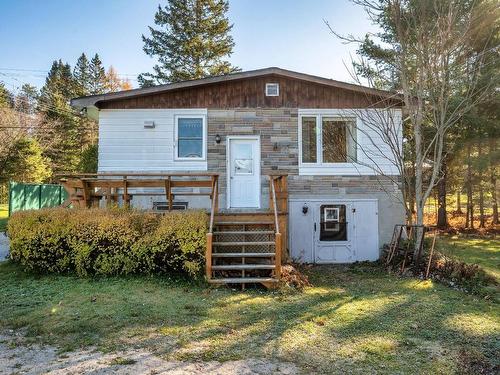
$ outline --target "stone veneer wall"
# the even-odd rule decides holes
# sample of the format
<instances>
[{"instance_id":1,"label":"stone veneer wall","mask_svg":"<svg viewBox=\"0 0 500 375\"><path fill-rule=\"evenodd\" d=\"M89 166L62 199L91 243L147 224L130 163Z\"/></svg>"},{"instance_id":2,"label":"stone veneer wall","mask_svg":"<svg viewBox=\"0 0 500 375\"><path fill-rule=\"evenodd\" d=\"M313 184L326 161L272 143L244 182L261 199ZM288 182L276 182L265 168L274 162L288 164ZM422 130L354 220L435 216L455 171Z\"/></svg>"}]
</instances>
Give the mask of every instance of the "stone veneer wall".
<instances>
[{"instance_id":1,"label":"stone veneer wall","mask_svg":"<svg viewBox=\"0 0 500 375\"><path fill-rule=\"evenodd\" d=\"M388 180L384 180L379 176L298 176L298 109L232 109L230 110L208 110L208 171L220 173L219 187L220 191L220 208L226 208L225 194L227 185L226 172L226 135L260 135L261 143L261 200L263 208L267 208L269 204L269 184L267 174L282 172L288 174L289 197L309 199L314 198L337 199L378 198L380 245L389 242L394 224L404 222L404 211L399 199L400 193L396 185ZM215 138L218 133L221 138L221 143L216 145Z\"/></svg>"},{"instance_id":2,"label":"stone veneer wall","mask_svg":"<svg viewBox=\"0 0 500 375\"><path fill-rule=\"evenodd\" d=\"M298 109L232 109L230 110L208 110L208 171L220 173L220 178L221 208L226 206L225 194L227 185L226 172L226 135L260 135L261 143L261 185L262 203L265 208L269 204L268 174L283 172L289 175L288 180L290 196L304 196L333 195L337 196L386 193L397 194L398 190L391 181L382 181L380 177L374 176L298 176ZM220 144L215 144L215 137L218 133L222 139Z\"/></svg>"},{"instance_id":3,"label":"stone veneer wall","mask_svg":"<svg viewBox=\"0 0 500 375\"><path fill-rule=\"evenodd\" d=\"M226 207L226 201L225 196L227 184L226 173L226 137L230 135L260 135L261 145L261 193L263 197L262 202L263 207L267 207L269 203L269 184L266 175L281 172L293 175L298 175L298 129L297 125L298 117L297 109L234 109L230 110L208 110L208 171L220 173L219 187L220 191L220 208ZM222 140L220 144L216 144L215 137L218 133Z\"/></svg>"}]
</instances>

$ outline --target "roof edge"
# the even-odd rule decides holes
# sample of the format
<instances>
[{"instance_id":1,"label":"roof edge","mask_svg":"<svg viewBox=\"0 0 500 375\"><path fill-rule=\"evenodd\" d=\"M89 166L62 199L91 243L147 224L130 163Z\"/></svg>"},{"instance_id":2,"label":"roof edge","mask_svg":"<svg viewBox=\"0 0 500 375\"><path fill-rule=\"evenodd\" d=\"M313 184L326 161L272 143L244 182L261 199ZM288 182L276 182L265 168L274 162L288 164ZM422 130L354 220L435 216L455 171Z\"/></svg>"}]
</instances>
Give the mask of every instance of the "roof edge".
<instances>
[{"instance_id":1,"label":"roof edge","mask_svg":"<svg viewBox=\"0 0 500 375\"><path fill-rule=\"evenodd\" d=\"M389 91L376 89L360 85L353 84L308 74L288 70L275 67L266 68L242 72L237 72L223 75L184 81L174 83L155 86L115 92L111 93L79 97L71 99L71 105L78 108L82 108L94 106L101 102L145 96L168 91L230 81L242 79L258 77L273 74L305 81L339 88L388 98L401 96L398 93Z\"/></svg>"}]
</instances>

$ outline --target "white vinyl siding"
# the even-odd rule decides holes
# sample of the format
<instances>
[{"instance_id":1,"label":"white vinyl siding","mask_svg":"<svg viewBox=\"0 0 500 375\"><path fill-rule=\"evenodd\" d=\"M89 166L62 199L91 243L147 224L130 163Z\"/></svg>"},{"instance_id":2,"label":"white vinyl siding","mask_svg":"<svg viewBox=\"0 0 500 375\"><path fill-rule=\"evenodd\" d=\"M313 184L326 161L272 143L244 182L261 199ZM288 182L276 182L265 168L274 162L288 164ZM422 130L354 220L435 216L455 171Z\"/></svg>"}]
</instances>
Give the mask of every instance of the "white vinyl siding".
<instances>
[{"instance_id":1,"label":"white vinyl siding","mask_svg":"<svg viewBox=\"0 0 500 375\"><path fill-rule=\"evenodd\" d=\"M337 109L299 109L298 127L299 143L299 175L376 175L381 173L388 175L399 175L391 148L384 142L373 123L380 120L385 116L389 116L394 126L394 132L398 138L398 143L402 148L402 125L401 112L398 108L393 110L375 109L353 109L349 110ZM355 156L356 162L323 163L321 155L322 150L320 129L316 129L318 161L308 162L303 161L302 118L315 118L320 119L330 117L336 117L340 119L346 119L355 121L354 144L355 150L351 153Z\"/></svg>"},{"instance_id":2,"label":"white vinyl siding","mask_svg":"<svg viewBox=\"0 0 500 375\"><path fill-rule=\"evenodd\" d=\"M203 155L206 155L206 123L207 109L141 109L137 110L121 109L117 110L100 110L99 115L99 149L98 168L99 172L111 172L115 171L140 172L197 171L207 171L207 160L176 160L175 139L175 132L174 128L176 116L190 116L203 118L204 130ZM144 128L144 121L154 121L155 128Z\"/></svg>"}]
</instances>

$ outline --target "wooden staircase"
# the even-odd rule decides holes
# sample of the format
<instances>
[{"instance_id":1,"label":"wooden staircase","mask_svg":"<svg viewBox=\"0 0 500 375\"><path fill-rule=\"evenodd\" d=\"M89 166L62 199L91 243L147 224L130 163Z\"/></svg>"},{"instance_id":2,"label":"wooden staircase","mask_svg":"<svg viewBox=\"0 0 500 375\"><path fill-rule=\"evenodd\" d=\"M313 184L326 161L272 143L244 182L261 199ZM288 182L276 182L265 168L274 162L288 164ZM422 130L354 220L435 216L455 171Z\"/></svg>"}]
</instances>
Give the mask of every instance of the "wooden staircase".
<instances>
[{"instance_id":1,"label":"wooden staircase","mask_svg":"<svg viewBox=\"0 0 500 375\"><path fill-rule=\"evenodd\" d=\"M279 212L276 200L276 188L283 186L271 182L271 210L267 211L243 212L234 212L216 213L212 209L209 233L207 234L206 271L207 281L214 284L240 284L243 288L246 284L259 283L268 288L274 287L281 277L281 262L283 247L282 232L286 232L286 212ZM272 176L270 180L276 182Z\"/></svg>"}]
</instances>

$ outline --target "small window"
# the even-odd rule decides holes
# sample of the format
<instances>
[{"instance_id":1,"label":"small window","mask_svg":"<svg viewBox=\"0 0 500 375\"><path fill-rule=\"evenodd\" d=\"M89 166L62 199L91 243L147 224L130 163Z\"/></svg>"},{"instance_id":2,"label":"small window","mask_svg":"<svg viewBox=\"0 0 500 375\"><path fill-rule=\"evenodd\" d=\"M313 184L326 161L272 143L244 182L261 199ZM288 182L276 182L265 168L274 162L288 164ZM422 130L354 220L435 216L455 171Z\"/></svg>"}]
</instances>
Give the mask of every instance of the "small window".
<instances>
[{"instance_id":1,"label":"small window","mask_svg":"<svg viewBox=\"0 0 500 375\"><path fill-rule=\"evenodd\" d=\"M320 210L321 214L320 221L320 241L347 241L347 232L346 211L346 205L321 205Z\"/></svg>"},{"instance_id":2,"label":"small window","mask_svg":"<svg viewBox=\"0 0 500 375\"><path fill-rule=\"evenodd\" d=\"M266 83L266 96L279 96L279 84L277 83Z\"/></svg>"},{"instance_id":3,"label":"small window","mask_svg":"<svg viewBox=\"0 0 500 375\"><path fill-rule=\"evenodd\" d=\"M156 211L168 211L169 209L169 203L167 202L153 202L153 210ZM188 202L183 202L175 201L173 202L172 203L172 210L187 210L188 208Z\"/></svg>"},{"instance_id":4,"label":"small window","mask_svg":"<svg viewBox=\"0 0 500 375\"><path fill-rule=\"evenodd\" d=\"M199 159L205 159L205 120L203 116L197 117L193 116L185 117L180 117L180 116L176 118L176 133L175 145L176 151L175 153L176 159L184 160Z\"/></svg>"}]
</instances>

